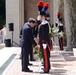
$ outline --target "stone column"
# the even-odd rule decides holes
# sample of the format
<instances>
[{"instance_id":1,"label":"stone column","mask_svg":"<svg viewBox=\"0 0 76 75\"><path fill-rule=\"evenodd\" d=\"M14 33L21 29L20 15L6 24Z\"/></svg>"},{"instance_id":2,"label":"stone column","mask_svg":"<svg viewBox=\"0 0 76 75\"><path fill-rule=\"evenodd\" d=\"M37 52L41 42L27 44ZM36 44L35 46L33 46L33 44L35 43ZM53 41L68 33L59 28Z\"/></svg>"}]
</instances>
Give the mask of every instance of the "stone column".
<instances>
[{"instance_id":1,"label":"stone column","mask_svg":"<svg viewBox=\"0 0 76 75\"><path fill-rule=\"evenodd\" d=\"M64 9L65 22L66 29L67 35L67 50L73 50L71 49L76 48L76 0L64 0L64 7L65 11Z\"/></svg>"},{"instance_id":2,"label":"stone column","mask_svg":"<svg viewBox=\"0 0 76 75\"><path fill-rule=\"evenodd\" d=\"M53 24L53 0L50 0L50 19Z\"/></svg>"},{"instance_id":3,"label":"stone column","mask_svg":"<svg viewBox=\"0 0 76 75\"><path fill-rule=\"evenodd\" d=\"M13 41L17 43L18 45L19 43L19 39L20 27L23 25L24 21L24 0L6 0L6 27L7 27L6 31L7 37L6 35L7 39L12 39L12 34L10 30L9 32L9 23L14 23L14 27L13 36ZM14 44L14 43L13 42L13 44ZM16 44L15 43L15 45L16 45Z\"/></svg>"},{"instance_id":4,"label":"stone column","mask_svg":"<svg viewBox=\"0 0 76 75\"><path fill-rule=\"evenodd\" d=\"M55 24L57 22L57 18L58 6L58 0L53 0L53 23Z\"/></svg>"},{"instance_id":5,"label":"stone column","mask_svg":"<svg viewBox=\"0 0 76 75\"><path fill-rule=\"evenodd\" d=\"M58 6L58 0L53 0L53 23L55 27L55 23L59 20L57 18ZM59 46L58 37L54 37L54 41L56 46Z\"/></svg>"}]
</instances>

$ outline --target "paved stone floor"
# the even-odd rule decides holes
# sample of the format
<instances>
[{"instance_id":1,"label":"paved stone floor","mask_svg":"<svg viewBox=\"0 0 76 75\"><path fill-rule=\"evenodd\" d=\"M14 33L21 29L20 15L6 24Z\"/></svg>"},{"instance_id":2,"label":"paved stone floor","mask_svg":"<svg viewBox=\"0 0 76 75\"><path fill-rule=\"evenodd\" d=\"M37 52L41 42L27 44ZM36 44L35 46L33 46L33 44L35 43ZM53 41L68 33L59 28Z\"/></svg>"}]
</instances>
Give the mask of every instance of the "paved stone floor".
<instances>
[{"instance_id":1,"label":"paved stone floor","mask_svg":"<svg viewBox=\"0 0 76 75\"><path fill-rule=\"evenodd\" d=\"M32 70L34 71L31 73L27 72L26 74L26 72L22 72L21 69L21 59L19 59L21 50L21 48L17 47L11 47L9 48L4 48L1 50L0 51L0 62L1 60L0 65L0 75L76 75L76 62L75 57L74 57L72 52L62 51L57 51L59 50L55 51L51 51L51 58L50 59L51 69L49 74L42 74L40 73L41 69L43 66L38 66L40 65L39 62L40 64L39 60L34 61L30 62L32 61L29 62L33 64L33 65L28 67ZM37 55L34 55L35 59L37 59L36 56ZM5 59L7 60L4 60Z\"/></svg>"}]
</instances>

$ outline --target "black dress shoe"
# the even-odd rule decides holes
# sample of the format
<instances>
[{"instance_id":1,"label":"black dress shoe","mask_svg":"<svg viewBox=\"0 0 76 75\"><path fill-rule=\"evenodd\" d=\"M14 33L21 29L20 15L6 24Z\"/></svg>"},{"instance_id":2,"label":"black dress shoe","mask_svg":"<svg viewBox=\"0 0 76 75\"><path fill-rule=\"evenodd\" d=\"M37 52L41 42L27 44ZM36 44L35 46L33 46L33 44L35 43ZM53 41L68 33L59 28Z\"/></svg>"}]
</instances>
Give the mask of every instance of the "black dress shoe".
<instances>
[{"instance_id":1,"label":"black dress shoe","mask_svg":"<svg viewBox=\"0 0 76 75\"><path fill-rule=\"evenodd\" d=\"M21 70L24 72L34 72L28 68L25 70Z\"/></svg>"},{"instance_id":2,"label":"black dress shoe","mask_svg":"<svg viewBox=\"0 0 76 75\"><path fill-rule=\"evenodd\" d=\"M44 64L41 65L44 66Z\"/></svg>"},{"instance_id":3,"label":"black dress shoe","mask_svg":"<svg viewBox=\"0 0 76 75\"><path fill-rule=\"evenodd\" d=\"M40 68L43 70L44 72L44 68Z\"/></svg>"},{"instance_id":4,"label":"black dress shoe","mask_svg":"<svg viewBox=\"0 0 76 75\"><path fill-rule=\"evenodd\" d=\"M25 70L25 72L34 72L31 70Z\"/></svg>"},{"instance_id":5,"label":"black dress shoe","mask_svg":"<svg viewBox=\"0 0 76 75\"><path fill-rule=\"evenodd\" d=\"M31 60L29 61L37 61L33 59Z\"/></svg>"},{"instance_id":6,"label":"black dress shoe","mask_svg":"<svg viewBox=\"0 0 76 75\"><path fill-rule=\"evenodd\" d=\"M29 63L28 65L30 65L30 66L34 64Z\"/></svg>"}]
</instances>

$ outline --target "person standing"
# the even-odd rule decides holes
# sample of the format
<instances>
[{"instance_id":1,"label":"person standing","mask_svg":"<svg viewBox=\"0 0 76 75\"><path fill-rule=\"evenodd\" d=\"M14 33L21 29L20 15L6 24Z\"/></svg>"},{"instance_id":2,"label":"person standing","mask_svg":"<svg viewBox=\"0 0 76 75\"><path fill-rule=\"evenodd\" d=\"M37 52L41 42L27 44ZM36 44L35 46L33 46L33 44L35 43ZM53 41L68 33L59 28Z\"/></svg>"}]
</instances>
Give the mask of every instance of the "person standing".
<instances>
[{"instance_id":1,"label":"person standing","mask_svg":"<svg viewBox=\"0 0 76 75\"><path fill-rule=\"evenodd\" d=\"M59 39L59 44L60 50L63 50L63 33L64 31L62 22L62 18L59 18L59 22L58 25L59 31L58 31L60 36L58 37Z\"/></svg>"},{"instance_id":2,"label":"person standing","mask_svg":"<svg viewBox=\"0 0 76 75\"><path fill-rule=\"evenodd\" d=\"M44 67L44 73L49 73L50 67L50 59L49 61L50 54L49 47L48 47L50 42L48 41L50 40L49 35L49 25L48 21L44 20L46 19L46 12L45 11L41 11L40 13L41 17L41 21L42 21L40 25L39 26L39 37L40 49L42 53L43 57ZM47 46L46 47L46 48L43 47Z\"/></svg>"},{"instance_id":3,"label":"person standing","mask_svg":"<svg viewBox=\"0 0 76 75\"><path fill-rule=\"evenodd\" d=\"M1 29L3 37L3 43L5 43L6 35L6 24L5 26L4 24L3 29Z\"/></svg>"},{"instance_id":4,"label":"person standing","mask_svg":"<svg viewBox=\"0 0 76 75\"><path fill-rule=\"evenodd\" d=\"M22 64L22 71L25 72L31 72L33 71L28 68L29 62L29 56L31 49L32 51L32 45L34 45L32 44L37 45L33 37L32 32L32 26L33 28L36 22L37 21L33 18L29 18L28 22L24 24L23 28L22 29L22 34L21 41L21 45L22 51L21 49L22 53L21 51L22 55L22 60L21 58Z\"/></svg>"},{"instance_id":5,"label":"person standing","mask_svg":"<svg viewBox=\"0 0 76 75\"><path fill-rule=\"evenodd\" d=\"M0 30L0 45L2 42L3 38L2 34L2 30Z\"/></svg>"},{"instance_id":6,"label":"person standing","mask_svg":"<svg viewBox=\"0 0 76 75\"><path fill-rule=\"evenodd\" d=\"M51 21L50 20L50 14L48 13L46 13L46 20L48 21L49 25L49 30L50 36L49 34L50 40L50 45L51 51L53 51L53 47L54 43L53 38L53 25Z\"/></svg>"}]
</instances>

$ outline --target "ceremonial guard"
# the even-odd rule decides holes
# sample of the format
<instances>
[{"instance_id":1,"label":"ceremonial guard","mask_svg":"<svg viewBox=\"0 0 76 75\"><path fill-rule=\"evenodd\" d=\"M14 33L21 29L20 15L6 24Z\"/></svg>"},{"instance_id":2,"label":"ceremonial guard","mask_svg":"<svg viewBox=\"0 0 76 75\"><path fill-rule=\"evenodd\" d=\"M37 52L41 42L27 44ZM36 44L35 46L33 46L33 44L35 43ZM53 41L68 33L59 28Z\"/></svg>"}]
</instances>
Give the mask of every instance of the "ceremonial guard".
<instances>
[{"instance_id":1,"label":"ceremonial guard","mask_svg":"<svg viewBox=\"0 0 76 75\"><path fill-rule=\"evenodd\" d=\"M49 6L49 3L47 2L44 4L45 3L41 0L40 0L37 5L38 7L38 15L37 20L40 21L39 23L41 22L41 24L39 24L39 37L40 51L41 50L43 58L44 72L42 73L49 73L50 67L50 59L49 61L50 55L50 45L49 47L50 43L49 30L49 24L47 20L46 19L46 12Z\"/></svg>"},{"instance_id":2,"label":"ceremonial guard","mask_svg":"<svg viewBox=\"0 0 76 75\"><path fill-rule=\"evenodd\" d=\"M49 59L50 55L50 51L49 42L50 44L49 39L50 39L49 36L49 25L47 20L45 20L46 18L46 12L45 11L41 11L40 13L41 17L41 21L42 21L40 25L39 26L39 37L40 49L42 53L43 57L44 67L44 73L49 73L50 67L50 60Z\"/></svg>"},{"instance_id":3,"label":"ceremonial guard","mask_svg":"<svg viewBox=\"0 0 76 75\"><path fill-rule=\"evenodd\" d=\"M63 50L63 34L64 30L62 22L62 18L59 18L59 24L58 22L59 32L59 42L60 50Z\"/></svg>"},{"instance_id":4,"label":"ceremonial guard","mask_svg":"<svg viewBox=\"0 0 76 75\"><path fill-rule=\"evenodd\" d=\"M48 13L46 13L46 20L48 21L49 25L49 31L50 35L49 33L50 41L50 48L52 52L53 49L54 42L53 39L53 25L50 20L50 14Z\"/></svg>"},{"instance_id":5,"label":"ceremonial guard","mask_svg":"<svg viewBox=\"0 0 76 75\"><path fill-rule=\"evenodd\" d=\"M56 23L56 27L58 27L59 31L58 30L59 35L58 40L59 38L59 44L60 50L63 50L63 36L64 30L62 22L61 13L59 12L57 12L58 23Z\"/></svg>"}]
</instances>

